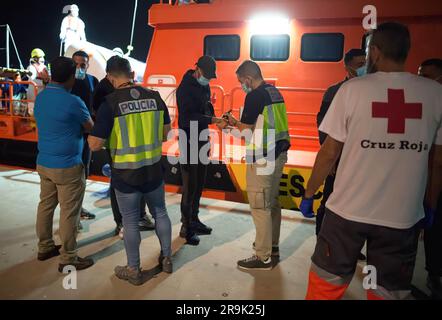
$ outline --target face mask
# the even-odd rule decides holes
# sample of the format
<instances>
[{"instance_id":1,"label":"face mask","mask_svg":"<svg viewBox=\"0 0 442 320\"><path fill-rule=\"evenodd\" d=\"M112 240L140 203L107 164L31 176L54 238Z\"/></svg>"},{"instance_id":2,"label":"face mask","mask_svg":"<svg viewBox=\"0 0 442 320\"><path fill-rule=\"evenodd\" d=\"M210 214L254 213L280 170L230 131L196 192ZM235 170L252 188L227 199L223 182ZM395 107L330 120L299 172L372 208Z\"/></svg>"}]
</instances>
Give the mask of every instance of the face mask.
<instances>
[{"instance_id":1,"label":"face mask","mask_svg":"<svg viewBox=\"0 0 442 320\"><path fill-rule=\"evenodd\" d=\"M367 74L367 65L365 65L357 69L356 70L357 77L359 77L363 76Z\"/></svg>"},{"instance_id":2,"label":"face mask","mask_svg":"<svg viewBox=\"0 0 442 320\"><path fill-rule=\"evenodd\" d=\"M241 86L242 86L242 90L247 94L251 92L252 90L252 89L248 87L245 83L242 83Z\"/></svg>"},{"instance_id":3,"label":"face mask","mask_svg":"<svg viewBox=\"0 0 442 320\"><path fill-rule=\"evenodd\" d=\"M200 76L197 80L200 85L203 86L208 86L210 82L211 81L203 76Z\"/></svg>"},{"instance_id":4,"label":"face mask","mask_svg":"<svg viewBox=\"0 0 442 320\"><path fill-rule=\"evenodd\" d=\"M86 71L85 70L81 68L77 68L76 71L75 78L79 80L81 80L85 79L86 75Z\"/></svg>"}]
</instances>

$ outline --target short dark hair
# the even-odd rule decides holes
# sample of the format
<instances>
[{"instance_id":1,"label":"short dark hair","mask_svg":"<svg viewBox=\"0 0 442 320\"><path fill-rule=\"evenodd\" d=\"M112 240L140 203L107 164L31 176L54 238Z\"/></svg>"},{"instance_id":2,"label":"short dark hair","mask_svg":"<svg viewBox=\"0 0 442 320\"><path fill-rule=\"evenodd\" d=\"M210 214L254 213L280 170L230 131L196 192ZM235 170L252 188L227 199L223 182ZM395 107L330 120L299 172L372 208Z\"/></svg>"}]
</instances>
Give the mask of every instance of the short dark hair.
<instances>
[{"instance_id":1,"label":"short dark hair","mask_svg":"<svg viewBox=\"0 0 442 320\"><path fill-rule=\"evenodd\" d=\"M353 48L355 49L351 49L345 54L344 58L344 62L346 66L347 65L351 62L354 57L361 56L365 56L366 54L365 50L357 48Z\"/></svg>"},{"instance_id":2,"label":"short dark hair","mask_svg":"<svg viewBox=\"0 0 442 320\"><path fill-rule=\"evenodd\" d=\"M60 83L64 83L68 81L71 77L75 76L76 69L76 65L73 59L65 57L56 57L51 63L51 79L56 82Z\"/></svg>"},{"instance_id":3,"label":"short dark hair","mask_svg":"<svg viewBox=\"0 0 442 320\"><path fill-rule=\"evenodd\" d=\"M428 59L422 62L421 65L422 66L433 66L437 68L441 73L442 71L442 59L434 58L430 59Z\"/></svg>"},{"instance_id":4,"label":"short dark hair","mask_svg":"<svg viewBox=\"0 0 442 320\"><path fill-rule=\"evenodd\" d=\"M111 67L111 66L114 62L115 60L116 62L116 58L120 57L117 55L115 55L113 56L107 60L106 64L106 68L105 69L106 73L109 73L109 71Z\"/></svg>"},{"instance_id":5,"label":"short dark hair","mask_svg":"<svg viewBox=\"0 0 442 320\"><path fill-rule=\"evenodd\" d=\"M76 56L87 58L89 61L89 55L84 51L83 51L79 50L81 51L76 51L72 56L73 59Z\"/></svg>"},{"instance_id":6,"label":"short dark hair","mask_svg":"<svg viewBox=\"0 0 442 320\"><path fill-rule=\"evenodd\" d=\"M379 25L376 29L371 32L371 38L370 45L378 47L385 57L399 63L403 63L406 61L411 45L410 34L409 30L407 26L400 23L394 22L386 22Z\"/></svg>"},{"instance_id":7,"label":"short dark hair","mask_svg":"<svg viewBox=\"0 0 442 320\"><path fill-rule=\"evenodd\" d=\"M113 57L113 60L109 67L108 73L112 75L119 76L123 76L130 77L130 73L132 72L132 69L130 64L128 60L124 58L116 56L117 57Z\"/></svg>"},{"instance_id":8,"label":"short dark hair","mask_svg":"<svg viewBox=\"0 0 442 320\"><path fill-rule=\"evenodd\" d=\"M259 66L256 62L250 60L246 60L239 66L236 72L237 75L241 77L249 76L253 78L254 79L261 79L263 78L261 70Z\"/></svg>"}]
</instances>

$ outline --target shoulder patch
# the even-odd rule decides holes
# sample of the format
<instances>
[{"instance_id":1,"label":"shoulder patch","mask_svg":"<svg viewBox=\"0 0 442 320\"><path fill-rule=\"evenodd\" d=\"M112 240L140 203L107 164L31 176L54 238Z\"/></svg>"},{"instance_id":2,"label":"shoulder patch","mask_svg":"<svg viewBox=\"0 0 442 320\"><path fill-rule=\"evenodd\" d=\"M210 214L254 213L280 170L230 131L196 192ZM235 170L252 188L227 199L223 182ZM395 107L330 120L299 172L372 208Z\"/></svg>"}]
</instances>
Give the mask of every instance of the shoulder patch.
<instances>
[{"instance_id":1,"label":"shoulder patch","mask_svg":"<svg viewBox=\"0 0 442 320\"><path fill-rule=\"evenodd\" d=\"M140 93L137 89L133 88L130 90L130 94L133 99L137 99L139 98L141 94Z\"/></svg>"},{"instance_id":2,"label":"shoulder patch","mask_svg":"<svg viewBox=\"0 0 442 320\"><path fill-rule=\"evenodd\" d=\"M268 86L270 87L266 87L265 89L269 95L272 102L273 103L283 102L284 100L281 94L278 89L272 86Z\"/></svg>"}]
</instances>

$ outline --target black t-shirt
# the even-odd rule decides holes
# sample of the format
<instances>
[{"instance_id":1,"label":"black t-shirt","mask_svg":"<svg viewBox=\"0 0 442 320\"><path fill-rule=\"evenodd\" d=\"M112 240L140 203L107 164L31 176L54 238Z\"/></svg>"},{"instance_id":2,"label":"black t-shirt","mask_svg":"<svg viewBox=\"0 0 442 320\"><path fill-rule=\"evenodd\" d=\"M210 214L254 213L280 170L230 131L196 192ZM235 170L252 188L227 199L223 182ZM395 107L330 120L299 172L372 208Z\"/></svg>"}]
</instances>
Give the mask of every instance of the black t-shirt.
<instances>
[{"instance_id":1,"label":"black t-shirt","mask_svg":"<svg viewBox=\"0 0 442 320\"><path fill-rule=\"evenodd\" d=\"M93 95L92 102L92 107L96 114L97 113L99 108L101 105L105 100L106 96L114 92L114 88L110 81L105 77L98 84L95 88Z\"/></svg>"},{"instance_id":2,"label":"black t-shirt","mask_svg":"<svg viewBox=\"0 0 442 320\"><path fill-rule=\"evenodd\" d=\"M263 83L262 85L247 94L243 111L242 116L240 121L245 124L254 125L258 119L259 115L263 113L265 107L279 102L284 102L283 97L275 87L267 83ZM286 140L280 140L276 142L275 153L275 159L283 152L287 151L290 147L290 142ZM268 88L272 88L272 90L268 90ZM270 150L267 150L267 154Z\"/></svg>"},{"instance_id":3,"label":"black t-shirt","mask_svg":"<svg viewBox=\"0 0 442 320\"><path fill-rule=\"evenodd\" d=\"M92 96L95 88L98 84L98 81L94 76L87 74L85 78L85 79L82 80L76 79L74 85L72 89L71 94L75 95L82 99L82 100L86 105L91 115L91 117L94 113L92 107Z\"/></svg>"}]
</instances>

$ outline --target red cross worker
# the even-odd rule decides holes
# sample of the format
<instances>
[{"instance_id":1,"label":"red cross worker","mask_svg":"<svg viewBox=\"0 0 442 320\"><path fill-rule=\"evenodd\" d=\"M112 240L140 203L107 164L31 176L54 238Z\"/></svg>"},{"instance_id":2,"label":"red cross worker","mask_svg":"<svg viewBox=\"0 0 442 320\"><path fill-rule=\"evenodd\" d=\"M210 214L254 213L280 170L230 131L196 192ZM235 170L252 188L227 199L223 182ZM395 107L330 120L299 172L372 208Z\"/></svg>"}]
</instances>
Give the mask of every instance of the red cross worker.
<instances>
[{"instance_id":1,"label":"red cross worker","mask_svg":"<svg viewBox=\"0 0 442 320\"><path fill-rule=\"evenodd\" d=\"M354 275L359 254L365 243L367 250L367 267L371 272L372 281L362 281L361 285L366 290L368 299L408 299L411 292L411 284L416 258L421 221L424 217L424 204L435 211L438 196L442 189L442 92L440 83L406 72L405 65L410 47L410 34L407 26L389 21L380 25L369 36L367 60L367 75L349 80L342 85L332 102L318 130L328 135L319 152L303 200L307 204L334 166L340 156L333 192L326 203L326 211L313 256L306 299L341 299ZM432 148L434 155L430 160L429 154Z\"/></svg>"}]
</instances>

